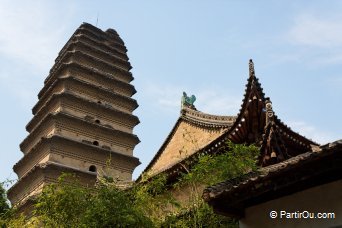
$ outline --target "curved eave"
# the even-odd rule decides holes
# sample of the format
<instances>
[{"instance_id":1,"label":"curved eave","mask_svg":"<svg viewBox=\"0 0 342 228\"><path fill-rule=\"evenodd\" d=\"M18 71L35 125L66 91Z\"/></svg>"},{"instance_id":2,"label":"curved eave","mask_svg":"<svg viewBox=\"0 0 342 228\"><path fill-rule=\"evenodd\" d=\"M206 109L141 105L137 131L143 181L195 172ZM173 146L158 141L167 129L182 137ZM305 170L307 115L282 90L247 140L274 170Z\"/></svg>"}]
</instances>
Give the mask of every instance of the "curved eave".
<instances>
[{"instance_id":1,"label":"curved eave","mask_svg":"<svg viewBox=\"0 0 342 228\"><path fill-rule=\"evenodd\" d=\"M289 127L285 124L275 115L275 123L279 126L282 131L286 132L292 140L300 142L310 147L312 145L319 146L320 144L309 139L308 139L305 137L296 132L295 132Z\"/></svg>"},{"instance_id":2,"label":"curved eave","mask_svg":"<svg viewBox=\"0 0 342 228\"><path fill-rule=\"evenodd\" d=\"M181 111L181 118L200 127L221 128L226 128L231 126L237 117L233 116L228 116L212 115L195 110L184 107Z\"/></svg>"},{"instance_id":3,"label":"curved eave","mask_svg":"<svg viewBox=\"0 0 342 228\"><path fill-rule=\"evenodd\" d=\"M245 120L245 114L249 107L249 104L255 95L258 101L259 99L261 102L265 102L266 98L260 83L258 79L255 75L254 66L252 60L250 60L249 65L249 77L247 81L245 92L243 98L241 107L234 122L231 127L227 132L212 143L207 147L211 148L219 143L223 143L228 140L232 139L232 135L234 135L238 128L239 129L241 125Z\"/></svg>"},{"instance_id":4,"label":"curved eave","mask_svg":"<svg viewBox=\"0 0 342 228\"><path fill-rule=\"evenodd\" d=\"M243 101L235 122L233 125L223 138L230 139L234 138L233 135L237 134L238 130L241 125L245 120L246 116L246 112L249 108L250 103L253 99L254 96L264 104L266 100L265 95L257 77L255 75L254 65L251 59L250 61L249 66L249 73L248 84L247 82L244 96ZM274 114L274 119L275 123L283 133L287 135L289 139L299 146L305 145L308 149L312 145L320 145L317 143L312 141L297 133L293 131L286 125ZM263 110L258 110L255 112L259 112ZM261 115L263 114L258 113ZM260 142L255 142L258 143Z\"/></svg>"}]
</instances>

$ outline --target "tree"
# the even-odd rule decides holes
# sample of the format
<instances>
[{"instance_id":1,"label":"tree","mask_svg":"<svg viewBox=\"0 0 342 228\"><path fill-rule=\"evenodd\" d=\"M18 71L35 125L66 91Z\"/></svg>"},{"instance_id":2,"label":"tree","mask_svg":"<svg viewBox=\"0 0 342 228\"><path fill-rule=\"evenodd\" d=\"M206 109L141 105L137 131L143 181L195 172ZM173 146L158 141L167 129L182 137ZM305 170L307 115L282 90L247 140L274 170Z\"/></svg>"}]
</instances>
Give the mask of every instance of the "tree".
<instances>
[{"instance_id":1,"label":"tree","mask_svg":"<svg viewBox=\"0 0 342 228\"><path fill-rule=\"evenodd\" d=\"M1 183L0 184L0 216L4 214L9 208L6 192L3 186L5 184Z\"/></svg>"},{"instance_id":2,"label":"tree","mask_svg":"<svg viewBox=\"0 0 342 228\"><path fill-rule=\"evenodd\" d=\"M157 227L239 227L236 220L215 214L210 206L203 201L202 196L202 191L204 187L215 184L219 182L239 176L257 168L256 163L256 158L259 153L259 149L254 145L234 144L228 141L221 154L212 155L208 154L199 156L197 163L189 169L185 163L183 167L185 171L175 184L167 185L165 174L155 176L151 178L143 184L137 185L134 193L135 197L136 203L145 209L146 215L154 221ZM169 193L174 189L186 189L188 198L188 204L181 203L185 199L176 199Z\"/></svg>"},{"instance_id":3,"label":"tree","mask_svg":"<svg viewBox=\"0 0 342 228\"><path fill-rule=\"evenodd\" d=\"M135 208L126 192L117 188L114 183L110 183L106 182L97 184L95 189L86 188L77 183L78 180L70 181L70 176L62 176L57 184L52 184L45 187L35 206L36 209L34 215L38 221L46 227L151 227L152 223L150 219L145 216L141 211ZM69 179L67 182L65 178Z\"/></svg>"},{"instance_id":4,"label":"tree","mask_svg":"<svg viewBox=\"0 0 342 228\"><path fill-rule=\"evenodd\" d=\"M25 221L25 217L16 213L15 208L8 209L7 204L5 216L0 217L0 227L92 227L221 227L238 227L237 221L214 213L211 207L201 199L203 187L214 184L221 181L239 176L256 168L255 158L259 152L258 148L254 146L236 145L228 142L227 147L222 153L214 155L201 155L196 164L189 169L185 166L185 171L177 182L172 184L168 183L166 174L157 175L142 183L137 183L131 188L124 190L118 189L113 181L100 179L94 188L87 188L78 183L77 178L71 175L62 175L57 183L45 186L42 192L35 203L33 216ZM188 204L184 205L180 199L176 199L171 193L174 189L187 189L187 194L189 198ZM2 190L2 198L6 198Z\"/></svg>"}]
</instances>

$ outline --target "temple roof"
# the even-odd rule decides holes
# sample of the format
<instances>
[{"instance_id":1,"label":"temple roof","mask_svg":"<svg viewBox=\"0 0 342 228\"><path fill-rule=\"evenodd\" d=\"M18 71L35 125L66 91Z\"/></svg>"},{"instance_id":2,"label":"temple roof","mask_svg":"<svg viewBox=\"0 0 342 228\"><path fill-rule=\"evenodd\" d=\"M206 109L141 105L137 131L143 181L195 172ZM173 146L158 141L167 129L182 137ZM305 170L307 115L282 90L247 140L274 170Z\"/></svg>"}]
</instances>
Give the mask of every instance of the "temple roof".
<instances>
[{"instance_id":1,"label":"temple roof","mask_svg":"<svg viewBox=\"0 0 342 228\"><path fill-rule=\"evenodd\" d=\"M272 103L269 98L264 95L263 90L259 81L255 74L254 63L250 59L249 66L249 76L242 105L236 121L230 131L225 135L224 140L230 140L235 143L240 143L255 144L261 148L261 153L259 159L259 164L263 166L282 161L291 157L311 150L312 146L317 146L318 144L293 131L278 118L272 108Z\"/></svg>"},{"instance_id":2,"label":"temple roof","mask_svg":"<svg viewBox=\"0 0 342 228\"><path fill-rule=\"evenodd\" d=\"M177 164L185 159L196 160L197 154L218 153L227 150L226 143L228 140L238 144L242 143L249 144L254 144L260 147L259 165L266 166L283 161L299 154L307 152L318 146L318 144L293 131L278 118L273 110L271 101L264 93L258 79L255 74L254 64L252 60L249 61L249 77L247 81L245 92L242 102L241 108L237 116L233 116L221 117L202 113L190 108L192 104L185 106L180 113L184 113L178 120L160 149L145 170L153 175L160 172L165 171L169 173L177 173L182 169L182 165ZM194 136L195 140L201 141L201 146L191 146L191 142L185 138L176 140L182 135L184 126L184 122L201 129ZM176 154L179 157L180 148L185 148L189 151L186 157L176 159ZM200 137L206 131L216 132L209 137L207 135L202 142ZM176 147L168 146L173 143L178 145ZM158 172L152 170L154 169L158 170Z\"/></svg>"},{"instance_id":3,"label":"temple roof","mask_svg":"<svg viewBox=\"0 0 342 228\"><path fill-rule=\"evenodd\" d=\"M164 171L168 168L176 164L192 155L220 136L229 129L235 120L235 116L221 116L208 114L185 107L183 107L179 118L164 142L154 157L145 170L149 172L153 175Z\"/></svg>"},{"instance_id":4,"label":"temple roof","mask_svg":"<svg viewBox=\"0 0 342 228\"><path fill-rule=\"evenodd\" d=\"M239 218L243 216L244 209L248 207L300 191L304 190L308 188L342 179L342 139L331 143L318 147L313 151L306 152L279 163L261 168L256 171L251 172L239 177L225 181L209 187L204 190L203 195L204 200L214 207L214 210L219 213Z\"/></svg>"}]
</instances>

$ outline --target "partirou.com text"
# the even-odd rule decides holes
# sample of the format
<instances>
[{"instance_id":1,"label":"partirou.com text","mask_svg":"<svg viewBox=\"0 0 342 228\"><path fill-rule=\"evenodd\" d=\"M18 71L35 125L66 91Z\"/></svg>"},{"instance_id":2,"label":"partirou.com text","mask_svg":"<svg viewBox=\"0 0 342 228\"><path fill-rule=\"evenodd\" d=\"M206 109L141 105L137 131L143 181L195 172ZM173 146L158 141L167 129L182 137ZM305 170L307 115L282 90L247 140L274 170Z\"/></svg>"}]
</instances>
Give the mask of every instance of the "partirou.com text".
<instances>
[{"instance_id":1,"label":"partirou.com text","mask_svg":"<svg viewBox=\"0 0 342 228\"><path fill-rule=\"evenodd\" d=\"M297 211L293 212L282 210L278 211L272 210L274 211L270 211L269 216L273 219L277 218L282 219L335 219L335 213L333 212L310 212L305 210L303 211Z\"/></svg>"}]
</instances>

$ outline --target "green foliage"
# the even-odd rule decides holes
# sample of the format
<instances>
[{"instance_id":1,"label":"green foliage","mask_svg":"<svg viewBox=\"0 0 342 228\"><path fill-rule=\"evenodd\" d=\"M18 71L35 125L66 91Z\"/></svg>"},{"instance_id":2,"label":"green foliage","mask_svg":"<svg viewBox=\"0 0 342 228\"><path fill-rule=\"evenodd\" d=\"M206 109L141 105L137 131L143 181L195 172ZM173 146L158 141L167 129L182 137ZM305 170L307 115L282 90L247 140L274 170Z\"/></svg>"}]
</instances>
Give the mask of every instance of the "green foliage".
<instances>
[{"instance_id":1,"label":"green foliage","mask_svg":"<svg viewBox=\"0 0 342 228\"><path fill-rule=\"evenodd\" d=\"M41 222L45 227L77 227L77 225L81 223L82 217L78 215L83 215L90 202L91 192L87 189L83 187L76 181L76 179L74 183L66 181L71 178L68 176L62 175L59 180L58 184L51 184L45 187L42 193L38 199L35 206L36 210L34 212L35 215Z\"/></svg>"},{"instance_id":2,"label":"green foliage","mask_svg":"<svg viewBox=\"0 0 342 228\"><path fill-rule=\"evenodd\" d=\"M76 179L65 181L64 177L56 184L52 184L45 187L36 205L36 209L34 215L44 227L138 227L151 227L152 222L133 206L127 193L117 188L112 184L106 183L106 185L102 184L98 184L96 189L94 190L81 186Z\"/></svg>"},{"instance_id":3,"label":"green foliage","mask_svg":"<svg viewBox=\"0 0 342 228\"><path fill-rule=\"evenodd\" d=\"M179 227L183 228L192 227L214 227L237 228L238 224L236 220L223 216L215 214L208 204L207 204L202 201L201 200L200 205L196 205L196 207L188 208L180 213L176 214L171 214L167 215L163 222L162 222L160 227L168 227L173 228Z\"/></svg>"},{"instance_id":4,"label":"green foliage","mask_svg":"<svg viewBox=\"0 0 342 228\"><path fill-rule=\"evenodd\" d=\"M120 190L113 186L100 185L96 190L96 194L91 197L89 208L85 212L83 220L84 227L152 227L152 223L150 219L143 214L141 210L133 205L129 197L129 193L125 191Z\"/></svg>"},{"instance_id":5,"label":"green foliage","mask_svg":"<svg viewBox=\"0 0 342 228\"><path fill-rule=\"evenodd\" d=\"M4 185L8 185L12 183L14 181L10 180L8 180L0 184L0 195L1 193L0 202L0 226L1 228L5 228L10 227L8 228L16 227L20 227L24 228L28 227L32 227L32 225L28 223L27 219L22 215L17 212L16 208L10 208L8 204L8 201L6 192L4 188ZM33 219L30 220L33 221Z\"/></svg>"},{"instance_id":6,"label":"green foliage","mask_svg":"<svg viewBox=\"0 0 342 228\"><path fill-rule=\"evenodd\" d=\"M16 209L12 208L6 212L6 213L1 216L0 221L0 227L3 228L14 228L19 227L24 228L39 227L34 225L35 224L35 219L26 219L24 215L20 214L17 213Z\"/></svg>"},{"instance_id":7,"label":"green foliage","mask_svg":"<svg viewBox=\"0 0 342 228\"><path fill-rule=\"evenodd\" d=\"M17 214L13 208L7 210L0 219L0 227L97 227L239 227L236 220L215 214L210 206L202 200L203 188L227 179L236 177L252 170L256 169L255 159L260 151L254 146L238 145L228 142L228 150L223 153L212 155L204 155L200 156L197 163L190 169L184 164L186 172L182 174L176 184L168 185L166 174L160 174L151 178L147 177L143 182L134 184L131 189L121 190L115 186L115 182L104 179L97 184L95 189L86 188L77 182L76 178L70 175L62 176L57 183L46 186L36 203L33 217L27 221L22 215ZM185 192L186 200L173 196L176 191ZM2 197L6 199L3 190Z\"/></svg>"},{"instance_id":8,"label":"green foliage","mask_svg":"<svg viewBox=\"0 0 342 228\"><path fill-rule=\"evenodd\" d=\"M236 177L248 172L257 168L256 163L256 158L259 154L259 150L256 146L252 145L247 146L243 144L234 144L231 142L227 142L228 150L223 153L214 155L210 155L208 154L200 156L198 161L196 165L188 172L183 174L181 180L177 183L181 185L185 183L200 183L206 185L212 185L222 181Z\"/></svg>"},{"instance_id":9,"label":"green foliage","mask_svg":"<svg viewBox=\"0 0 342 228\"><path fill-rule=\"evenodd\" d=\"M257 168L255 160L259 152L258 148L252 145L248 146L241 144L234 144L230 142L227 142L228 149L224 153L213 155L204 155L200 156L198 161L189 171L187 168L180 179L173 187L179 189L183 189L187 187L191 190L188 192L189 204L181 206L177 213L169 214L165 217L162 223L162 227L238 227L238 224L236 220L215 214L208 204L205 203L202 198L202 192L204 187L212 185L222 181L236 177Z\"/></svg>"},{"instance_id":10,"label":"green foliage","mask_svg":"<svg viewBox=\"0 0 342 228\"><path fill-rule=\"evenodd\" d=\"M173 198L171 194L167 191L166 181L168 177L164 174L160 174L149 180L142 183L136 184L133 187L130 191L131 198L135 206L139 209L144 212L145 216L149 217L158 228L161 218L165 217L165 214L169 212L169 205L174 205Z\"/></svg>"},{"instance_id":11,"label":"green foliage","mask_svg":"<svg viewBox=\"0 0 342 228\"><path fill-rule=\"evenodd\" d=\"M0 183L0 216L4 214L9 208L9 206L7 202L7 199L6 192L3 186L4 184L5 183Z\"/></svg>"}]
</instances>

